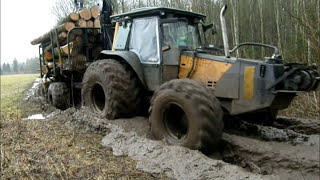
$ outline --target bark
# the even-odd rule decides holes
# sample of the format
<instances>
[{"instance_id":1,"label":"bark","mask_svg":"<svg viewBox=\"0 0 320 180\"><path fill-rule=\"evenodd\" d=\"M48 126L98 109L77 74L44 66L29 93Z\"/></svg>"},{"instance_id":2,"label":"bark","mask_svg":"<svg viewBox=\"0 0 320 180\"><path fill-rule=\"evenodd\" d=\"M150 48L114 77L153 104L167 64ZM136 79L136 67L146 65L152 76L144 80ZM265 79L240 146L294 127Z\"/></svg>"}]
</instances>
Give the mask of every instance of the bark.
<instances>
[{"instance_id":1,"label":"bark","mask_svg":"<svg viewBox=\"0 0 320 180\"><path fill-rule=\"evenodd\" d=\"M238 45L239 43L239 30L238 15L239 17L238 8L238 0L233 0L231 1L232 3L233 15L233 19L234 35L234 45ZM236 50L236 56L239 57L239 52L240 51Z\"/></svg>"},{"instance_id":2,"label":"bark","mask_svg":"<svg viewBox=\"0 0 320 180\"><path fill-rule=\"evenodd\" d=\"M34 45L41 44L39 43L50 41L50 35L51 31L54 31L52 30L56 29L58 34L59 34L65 31L68 31L75 27L74 23L70 22L66 22L68 23L65 23L56 27L55 28L41 36L31 41L31 44Z\"/></svg>"},{"instance_id":3,"label":"bark","mask_svg":"<svg viewBox=\"0 0 320 180\"><path fill-rule=\"evenodd\" d=\"M276 11L275 9L276 23L277 32L278 44L279 52L281 55L282 49L281 44L281 40L280 25L280 20L279 9L278 0L274 0L275 7Z\"/></svg>"},{"instance_id":4,"label":"bark","mask_svg":"<svg viewBox=\"0 0 320 180\"><path fill-rule=\"evenodd\" d=\"M319 31L318 40L318 47L320 47L320 0L318 0L317 3L317 9L318 23L318 33ZM320 55L319 53L319 57L320 58ZM319 58L319 61L320 61L320 59Z\"/></svg>"},{"instance_id":5,"label":"bark","mask_svg":"<svg viewBox=\"0 0 320 180\"><path fill-rule=\"evenodd\" d=\"M60 23L61 24L68 22L74 22L78 21L80 17L78 13L73 12L71 13L63 19Z\"/></svg>"},{"instance_id":6,"label":"bark","mask_svg":"<svg viewBox=\"0 0 320 180\"><path fill-rule=\"evenodd\" d=\"M307 52L308 58L307 57L308 61L308 64L311 65L312 64L311 60L312 62L312 57L311 54L312 54L311 50L312 52L311 43L310 37L309 39L308 37L307 44L308 54Z\"/></svg>"},{"instance_id":7,"label":"bark","mask_svg":"<svg viewBox=\"0 0 320 180\"><path fill-rule=\"evenodd\" d=\"M250 0L250 14L249 16L250 20L251 38L251 42L254 42L254 19L253 21L254 11L253 7L254 3L254 0ZM251 48L252 52L255 52L255 48L252 46ZM254 54L255 56L255 53Z\"/></svg>"},{"instance_id":8,"label":"bark","mask_svg":"<svg viewBox=\"0 0 320 180\"><path fill-rule=\"evenodd\" d=\"M263 0L258 0L259 5L260 21L260 31L261 43L264 43L264 28L263 13ZM265 55L265 51L263 47L261 50L261 57L264 57Z\"/></svg>"}]
</instances>

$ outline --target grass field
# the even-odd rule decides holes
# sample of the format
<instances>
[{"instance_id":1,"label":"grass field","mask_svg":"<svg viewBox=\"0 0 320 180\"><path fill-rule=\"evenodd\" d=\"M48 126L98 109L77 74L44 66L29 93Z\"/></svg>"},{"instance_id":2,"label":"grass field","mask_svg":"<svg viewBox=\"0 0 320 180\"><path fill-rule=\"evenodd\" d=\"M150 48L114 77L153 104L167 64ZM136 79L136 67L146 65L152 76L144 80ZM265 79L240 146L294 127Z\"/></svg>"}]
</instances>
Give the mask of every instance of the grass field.
<instances>
[{"instance_id":1,"label":"grass field","mask_svg":"<svg viewBox=\"0 0 320 180\"><path fill-rule=\"evenodd\" d=\"M26 90L35 79L35 78L39 77L39 74L21 74L17 75L2 75L0 76L1 80L1 115L6 116L16 116L19 109L18 107L20 103L21 94Z\"/></svg>"}]
</instances>

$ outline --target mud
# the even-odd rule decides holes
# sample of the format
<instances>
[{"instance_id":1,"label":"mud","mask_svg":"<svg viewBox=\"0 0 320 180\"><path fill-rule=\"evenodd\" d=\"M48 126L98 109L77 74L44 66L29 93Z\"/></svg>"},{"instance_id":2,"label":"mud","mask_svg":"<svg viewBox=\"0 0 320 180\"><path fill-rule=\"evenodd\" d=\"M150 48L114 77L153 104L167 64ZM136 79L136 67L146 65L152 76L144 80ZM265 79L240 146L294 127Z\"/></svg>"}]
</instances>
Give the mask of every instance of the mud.
<instances>
[{"instance_id":1,"label":"mud","mask_svg":"<svg viewBox=\"0 0 320 180\"><path fill-rule=\"evenodd\" d=\"M210 154L205 155L200 152L177 146L169 146L165 142L152 140L148 119L144 117L136 117L128 119L120 119L112 121L97 116L85 108L78 109L70 108L64 111L56 110L50 106L44 104L44 115L48 121L60 121L68 128L74 129L84 132L92 132L105 135L102 141L103 146L113 149L114 156L128 156L137 161L137 169L145 172L154 173L162 173L173 179L318 179L320 172L319 158L320 130L320 125L317 121L294 118L283 117L279 117L273 126L263 126L249 123L233 119L226 119L225 125L226 129L218 149ZM38 97L28 99L32 101Z\"/></svg>"},{"instance_id":2,"label":"mud","mask_svg":"<svg viewBox=\"0 0 320 180\"><path fill-rule=\"evenodd\" d=\"M40 95L40 84L42 80L41 78L37 78L33 83L30 89L24 93L23 99L24 101L33 102L41 101L42 97Z\"/></svg>"}]
</instances>

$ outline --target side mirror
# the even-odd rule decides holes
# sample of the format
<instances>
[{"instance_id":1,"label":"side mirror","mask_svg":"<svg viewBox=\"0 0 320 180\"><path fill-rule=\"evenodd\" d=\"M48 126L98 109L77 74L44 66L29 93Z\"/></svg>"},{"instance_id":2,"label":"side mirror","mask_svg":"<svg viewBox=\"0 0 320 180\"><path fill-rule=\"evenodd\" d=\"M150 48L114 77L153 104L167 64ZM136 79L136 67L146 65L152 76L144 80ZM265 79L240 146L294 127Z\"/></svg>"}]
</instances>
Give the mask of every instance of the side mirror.
<instances>
[{"instance_id":1,"label":"side mirror","mask_svg":"<svg viewBox=\"0 0 320 180\"><path fill-rule=\"evenodd\" d=\"M214 24L204 25L203 23L202 27L203 25L203 31L205 32L210 29L211 29L212 36L213 34L214 36L217 32Z\"/></svg>"}]
</instances>

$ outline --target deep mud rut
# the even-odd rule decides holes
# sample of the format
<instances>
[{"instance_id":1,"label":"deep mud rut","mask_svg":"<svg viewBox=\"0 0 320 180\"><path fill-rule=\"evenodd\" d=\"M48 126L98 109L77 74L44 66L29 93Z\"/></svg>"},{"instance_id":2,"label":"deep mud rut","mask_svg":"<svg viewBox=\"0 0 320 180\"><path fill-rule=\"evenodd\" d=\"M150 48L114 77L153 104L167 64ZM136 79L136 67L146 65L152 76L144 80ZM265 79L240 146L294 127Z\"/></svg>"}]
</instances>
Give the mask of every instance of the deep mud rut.
<instances>
[{"instance_id":1,"label":"deep mud rut","mask_svg":"<svg viewBox=\"0 0 320 180\"><path fill-rule=\"evenodd\" d=\"M163 141L156 141L152 139L148 119L144 117L136 117L128 119L120 119L112 121L98 117L85 108L78 109L70 108L64 111L56 110L52 107L44 103L42 107L42 112L46 120L52 121L60 119L64 119L65 127L75 129L85 132L92 132L105 135L101 142L103 146L113 149L114 156L122 156L126 155L137 161L137 169L149 173L159 173L164 174L173 179L319 179L320 169L320 153L320 122L311 120L305 120L296 118L278 117L276 121L272 127L257 125L245 122L238 119L227 118L225 121L225 131L218 149L210 154L205 155L198 151L192 150L182 147L168 145ZM33 103L45 102L38 95L36 85L31 90L27 92L26 101Z\"/></svg>"}]
</instances>

